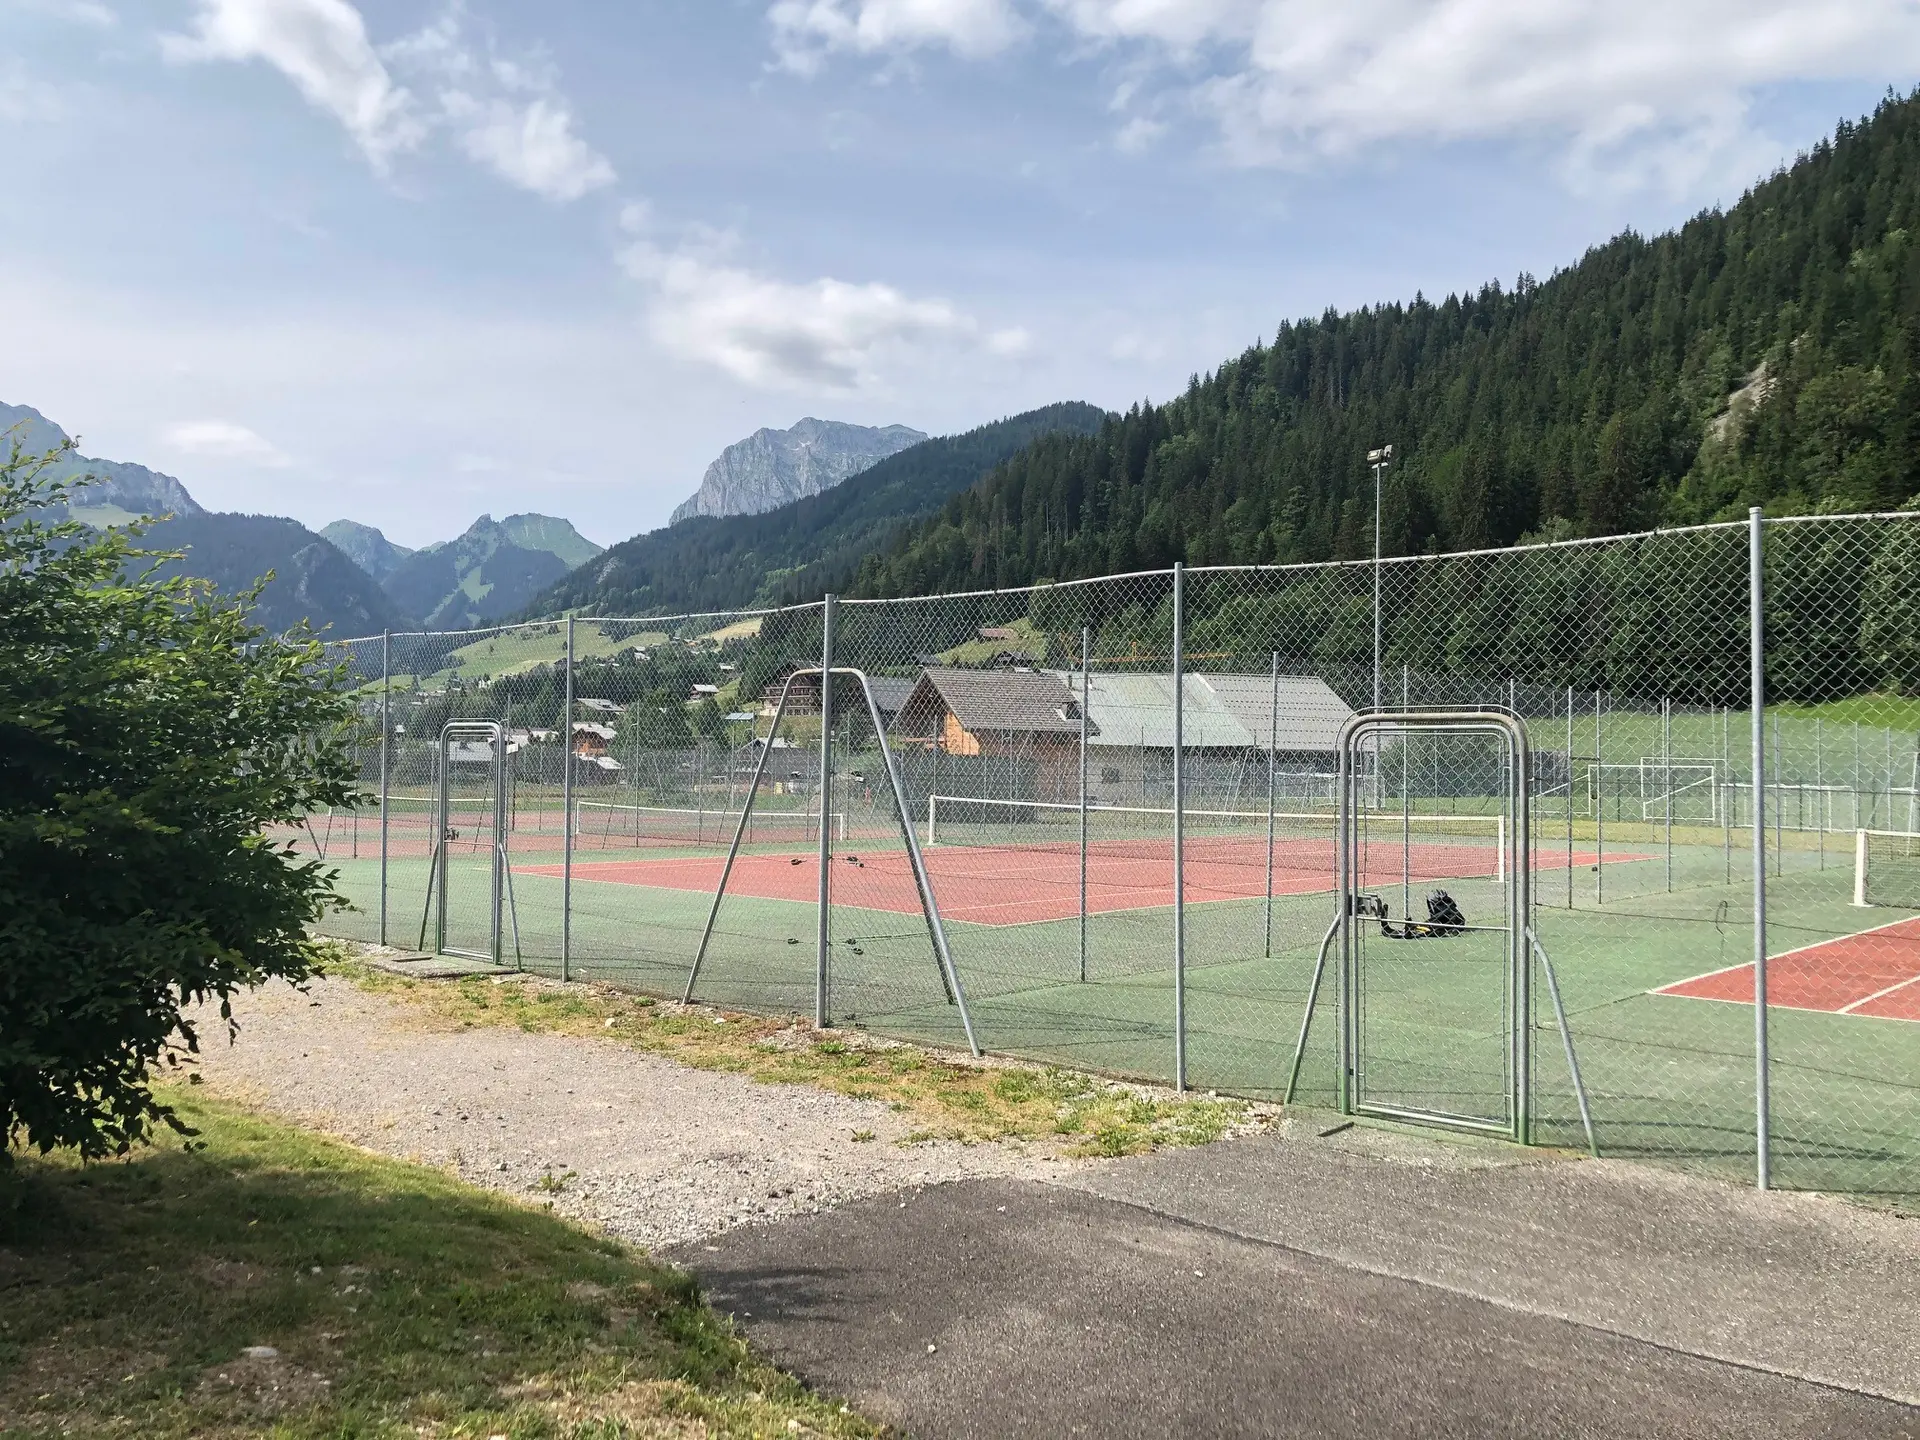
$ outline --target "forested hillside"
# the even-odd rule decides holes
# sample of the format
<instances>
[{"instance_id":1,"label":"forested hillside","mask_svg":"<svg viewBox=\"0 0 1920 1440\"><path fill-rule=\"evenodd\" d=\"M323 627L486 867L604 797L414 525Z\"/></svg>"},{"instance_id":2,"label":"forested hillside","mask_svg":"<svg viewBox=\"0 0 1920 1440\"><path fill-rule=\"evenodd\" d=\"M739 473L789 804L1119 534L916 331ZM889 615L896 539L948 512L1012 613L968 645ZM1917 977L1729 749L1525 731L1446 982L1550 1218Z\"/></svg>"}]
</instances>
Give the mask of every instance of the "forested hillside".
<instances>
[{"instance_id":1,"label":"forested hillside","mask_svg":"<svg viewBox=\"0 0 1920 1440\"><path fill-rule=\"evenodd\" d=\"M602 552L563 519L523 513L498 520L483 514L458 538L404 555L382 579L383 588L400 610L423 619L428 629L454 629L494 622L521 609L543 589Z\"/></svg>"},{"instance_id":2,"label":"forested hillside","mask_svg":"<svg viewBox=\"0 0 1920 1440\"><path fill-rule=\"evenodd\" d=\"M855 592L879 596L1063 578L1171 564L1345 558L1370 553L1373 495L1365 452L1390 442L1396 449L1381 511L1389 554L1508 544L1528 536L1598 534L1733 515L1758 502L1775 513L1899 506L1920 490L1920 95L1890 100L1751 191L1728 212L1710 211L1655 239L1623 234L1551 277L1434 301L1423 298L1288 324L1166 405L1138 407L1089 436L1042 437L861 566Z\"/></svg>"},{"instance_id":3,"label":"forested hillside","mask_svg":"<svg viewBox=\"0 0 1920 1440\"><path fill-rule=\"evenodd\" d=\"M527 610L536 617L580 607L601 615L635 615L717 610L812 599L850 582L861 562L911 522L927 515L1040 436L1094 434L1110 417L1095 406L1064 402L976 428L962 435L929 439L891 456L826 491L756 515L696 516L623 542L545 591Z\"/></svg>"}]
</instances>

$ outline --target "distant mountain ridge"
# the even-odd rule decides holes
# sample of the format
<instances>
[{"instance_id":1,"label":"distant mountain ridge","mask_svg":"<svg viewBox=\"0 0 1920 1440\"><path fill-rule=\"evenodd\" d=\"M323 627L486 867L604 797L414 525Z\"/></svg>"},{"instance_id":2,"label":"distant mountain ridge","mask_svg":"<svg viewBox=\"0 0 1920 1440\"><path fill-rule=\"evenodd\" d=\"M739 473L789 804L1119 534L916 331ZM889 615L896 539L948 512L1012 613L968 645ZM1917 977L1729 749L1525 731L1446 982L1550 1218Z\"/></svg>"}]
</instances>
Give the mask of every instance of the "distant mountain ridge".
<instances>
[{"instance_id":1,"label":"distant mountain ridge","mask_svg":"<svg viewBox=\"0 0 1920 1440\"><path fill-rule=\"evenodd\" d=\"M254 621L273 632L284 632L304 621L336 638L363 636L389 629L408 629L412 620L363 569L337 547L293 519L273 516L201 511L153 524L141 542L142 548L184 551L184 559L161 566L160 575L183 573L207 579L228 595L246 590L269 569L275 574L254 611Z\"/></svg>"},{"instance_id":2,"label":"distant mountain ridge","mask_svg":"<svg viewBox=\"0 0 1920 1440\"><path fill-rule=\"evenodd\" d=\"M55 463L48 473L54 479L72 479L89 474L96 478L67 503L66 513L96 527L128 523L140 517L167 514L182 516L206 514L178 479L137 464L96 459L72 453ZM0 403L0 447L13 442L27 455L42 455L68 443L69 435L35 408Z\"/></svg>"},{"instance_id":3,"label":"distant mountain ridge","mask_svg":"<svg viewBox=\"0 0 1920 1440\"><path fill-rule=\"evenodd\" d=\"M381 580L386 592L400 609L422 621L430 629L459 629L486 624L513 615L575 567L601 554L601 548L581 536L568 521L546 516L522 513L497 521L484 514L458 538L402 554ZM356 527L355 540L371 551L370 536L392 551L400 550L371 527Z\"/></svg>"},{"instance_id":4,"label":"distant mountain ridge","mask_svg":"<svg viewBox=\"0 0 1920 1440\"><path fill-rule=\"evenodd\" d=\"M376 581L383 583L402 561L415 552L388 540L379 529L350 520L340 519L325 525L318 533L351 558Z\"/></svg>"},{"instance_id":5,"label":"distant mountain ridge","mask_svg":"<svg viewBox=\"0 0 1920 1440\"><path fill-rule=\"evenodd\" d=\"M531 618L581 608L604 615L634 615L733 609L811 599L848 583L866 557L884 550L909 524L929 516L1022 448L1047 435L1094 435L1110 417L1097 406L1068 401L990 423L960 435L927 440L891 455L830 489L759 514L724 517L701 516L623 541L550 587L521 612Z\"/></svg>"},{"instance_id":6,"label":"distant mountain ridge","mask_svg":"<svg viewBox=\"0 0 1920 1440\"><path fill-rule=\"evenodd\" d=\"M274 574L254 610L254 621L277 633L305 622L336 635L357 635L403 625L406 618L368 574L341 550L296 521L279 517L210 512L197 503L178 479L138 464L87 457L72 453L55 462L48 473L63 480L91 476L51 518L68 517L99 528L149 521L137 545L144 550L183 552L183 559L162 563L160 576L182 573L209 580L228 595L244 591L269 571ZM68 443L67 432L32 407L0 404L0 431L27 456L44 454Z\"/></svg>"},{"instance_id":7,"label":"distant mountain ridge","mask_svg":"<svg viewBox=\"0 0 1920 1440\"><path fill-rule=\"evenodd\" d=\"M303 621L338 637L420 627L462 628L513 614L541 590L602 551L565 520L537 514L516 514L498 522L484 515L461 536L417 551L392 543L375 527L348 520L335 521L317 534L292 518L208 512L177 479L140 465L68 454L50 470L56 478L95 477L48 517L71 517L98 528L150 521L140 548L185 552L161 567L161 575L181 573L207 579L228 594L245 591L270 570L273 574L254 613L257 623L281 632ZM26 456L42 455L68 444L67 432L32 407L0 404L0 445L15 443Z\"/></svg>"},{"instance_id":8,"label":"distant mountain ridge","mask_svg":"<svg viewBox=\"0 0 1920 1440\"><path fill-rule=\"evenodd\" d=\"M698 491L670 514L669 525L698 516L723 517L761 513L824 491L880 461L928 438L925 433L900 425L875 428L806 417L785 431L764 428L729 446L707 468Z\"/></svg>"}]
</instances>

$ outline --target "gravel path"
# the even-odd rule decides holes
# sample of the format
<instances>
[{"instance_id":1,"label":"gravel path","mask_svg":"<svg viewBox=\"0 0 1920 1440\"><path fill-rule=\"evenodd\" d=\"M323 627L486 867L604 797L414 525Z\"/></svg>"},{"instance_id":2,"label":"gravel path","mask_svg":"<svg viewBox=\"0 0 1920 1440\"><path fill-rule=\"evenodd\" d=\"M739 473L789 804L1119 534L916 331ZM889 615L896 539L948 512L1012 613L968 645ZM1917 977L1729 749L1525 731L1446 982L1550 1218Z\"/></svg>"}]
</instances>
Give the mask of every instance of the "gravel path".
<instances>
[{"instance_id":1,"label":"gravel path","mask_svg":"<svg viewBox=\"0 0 1920 1440\"><path fill-rule=\"evenodd\" d=\"M279 983L234 1000L242 1034L228 1047L215 1014L203 1017L201 1072L210 1087L389 1155L453 1168L467 1181L531 1199L649 1248L696 1241L744 1223L806 1213L857 1198L968 1177L1053 1175L1074 1164L1021 1144L897 1143L915 1128L914 1117L893 1112L885 1104L686 1067L608 1042L498 1028L454 1029L413 1007L363 992L344 980L321 980L305 995Z\"/></svg>"}]
</instances>

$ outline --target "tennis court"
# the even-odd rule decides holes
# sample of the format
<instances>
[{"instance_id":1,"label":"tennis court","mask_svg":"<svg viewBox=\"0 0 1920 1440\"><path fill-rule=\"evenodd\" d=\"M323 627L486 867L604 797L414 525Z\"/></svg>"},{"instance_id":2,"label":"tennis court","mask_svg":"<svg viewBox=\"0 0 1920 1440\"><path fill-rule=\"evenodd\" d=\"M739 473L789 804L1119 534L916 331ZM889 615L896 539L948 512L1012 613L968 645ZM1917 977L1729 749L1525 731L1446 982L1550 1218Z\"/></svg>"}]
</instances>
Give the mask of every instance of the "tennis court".
<instances>
[{"instance_id":1,"label":"tennis court","mask_svg":"<svg viewBox=\"0 0 1920 1440\"><path fill-rule=\"evenodd\" d=\"M457 637L469 658L499 638L537 640L566 661L531 677L479 674L435 634L336 646L365 684L363 776L385 814L319 815L285 839L337 866L357 909L329 923L339 932L410 945L449 909L468 950L500 934L488 908L503 868L512 957L528 969L679 995L705 945L697 999L950 1045L966 1044L916 891L905 835L918 836L980 1047L998 1053L1265 1098L1283 1094L1304 1012L1314 1011L1298 1096L1335 1104L1343 1020L1361 1029L1359 1065L1433 1112L1487 1114L1504 1087L1533 1086L1538 1140L1584 1146L1561 1028L1543 976L1553 968L1603 1153L1655 1156L1748 1179L1765 1154L1779 1183L1920 1197L1920 679L1908 610L1891 607L1920 543L1920 516L1820 516L1349 565L1193 566L958 594L806 604L754 615L594 618ZM1394 738L1340 763L1342 725L1365 713L1508 715L1520 729L1506 751L1465 734ZM1357 815L1349 877L1377 926L1309 1001L1335 902L1335 806ZM659 694L688 684L717 698L726 728L669 739ZM510 756L491 789L471 745L446 748L447 725L483 715ZM1771 957L1771 1013L1750 1004L1758 900ZM1491 1038L1526 1034L1537 1064L1517 1080ZM1427 910L1432 890L1447 890L1467 922L1442 937ZM743 810L752 815L724 896L719 878Z\"/></svg>"},{"instance_id":2,"label":"tennis court","mask_svg":"<svg viewBox=\"0 0 1920 1440\"><path fill-rule=\"evenodd\" d=\"M1772 1007L1920 1023L1920 919L1905 919L1771 956L1768 961L1768 1002ZM1708 972L1658 989L1657 994L1734 1003L1750 1008L1754 998L1754 967L1750 963Z\"/></svg>"},{"instance_id":3,"label":"tennis court","mask_svg":"<svg viewBox=\"0 0 1920 1440\"><path fill-rule=\"evenodd\" d=\"M934 848L924 854L943 920L985 925L1022 925L1070 919L1081 913L1078 850L958 850ZM1141 855L1130 847L1088 847L1085 906L1089 914L1168 908L1174 904L1169 858ZM619 861L588 860L573 865L574 880L714 894L719 885L725 857L706 855ZM905 851L867 850L832 860L833 879L858 880L858 907L918 916L921 903ZM744 854L736 862L726 888L735 895L813 904L818 898L818 856L809 854ZM1186 904L1263 899L1265 858L1256 852L1209 857L1203 848L1185 862ZM1306 843L1276 853L1273 895L1288 896L1330 892L1334 883L1331 846ZM1433 845L1414 854L1415 884L1488 876L1485 853ZM564 873L560 865L516 866L516 874L558 877ZM1541 865L1565 864L1564 855L1542 850ZM1590 852L1578 852L1575 864L1592 864ZM1613 862L1648 858L1622 855Z\"/></svg>"}]
</instances>

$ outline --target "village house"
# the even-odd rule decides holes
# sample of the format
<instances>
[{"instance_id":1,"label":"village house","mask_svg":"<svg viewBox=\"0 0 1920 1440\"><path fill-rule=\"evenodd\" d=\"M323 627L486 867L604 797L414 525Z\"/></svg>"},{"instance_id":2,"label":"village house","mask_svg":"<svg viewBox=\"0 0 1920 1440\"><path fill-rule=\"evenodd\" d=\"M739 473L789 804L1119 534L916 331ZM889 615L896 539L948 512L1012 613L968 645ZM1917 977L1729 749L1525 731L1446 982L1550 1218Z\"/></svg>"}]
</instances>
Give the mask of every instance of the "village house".
<instances>
[{"instance_id":1,"label":"village house","mask_svg":"<svg viewBox=\"0 0 1920 1440\"><path fill-rule=\"evenodd\" d=\"M1041 796L1056 795L1077 784L1080 720L1078 700L1056 674L1031 670L982 670L930 666L917 678L892 725L891 736L900 748L917 747L955 757L1000 757L1032 766L1034 794Z\"/></svg>"}]
</instances>

